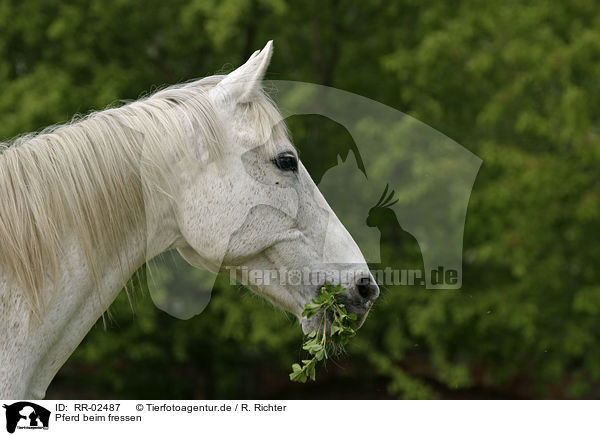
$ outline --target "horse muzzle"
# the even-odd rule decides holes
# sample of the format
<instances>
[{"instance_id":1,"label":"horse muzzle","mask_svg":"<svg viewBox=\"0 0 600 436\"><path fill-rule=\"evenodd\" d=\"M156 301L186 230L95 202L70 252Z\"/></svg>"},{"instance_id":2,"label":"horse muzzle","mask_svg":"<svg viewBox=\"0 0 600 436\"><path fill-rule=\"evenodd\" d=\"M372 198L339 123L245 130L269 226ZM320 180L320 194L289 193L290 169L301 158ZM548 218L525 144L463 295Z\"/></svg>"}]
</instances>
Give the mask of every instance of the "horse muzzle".
<instances>
[{"instance_id":1,"label":"horse muzzle","mask_svg":"<svg viewBox=\"0 0 600 436\"><path fill-rule=\"evenodd\" d=\"M379 288L371 274L359 277L352 286L348 287L346 291L338 296L341 302L344 306L349 314L353 314L357 316L356 328L360 328L364 323L371 308L374 302L379 296L380 292ZM307 334L323 325L323 321L322 314L318 314L310 319L304 318L301 319L302 328L304 333ZM332 320L328 318L327 323L327 331L329 330Z\"/></svg>"}]
</instances>

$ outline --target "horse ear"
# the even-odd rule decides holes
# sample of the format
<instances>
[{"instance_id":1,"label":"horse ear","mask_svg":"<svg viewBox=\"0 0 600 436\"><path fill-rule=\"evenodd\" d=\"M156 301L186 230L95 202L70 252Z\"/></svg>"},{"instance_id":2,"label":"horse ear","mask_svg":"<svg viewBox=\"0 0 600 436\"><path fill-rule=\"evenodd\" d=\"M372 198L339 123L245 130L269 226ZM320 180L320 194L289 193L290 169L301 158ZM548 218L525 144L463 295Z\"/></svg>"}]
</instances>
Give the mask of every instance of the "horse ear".
<instances>
[{"instance_id":1,"label":"horse ear","mask_svg":"<svg viewBox=\"0 0 600 436\"><path fill-rule=\"evenodd\" d=\"M252 100L257 90L259 90L273 52L273 42L269 41L261 51L257 51L252 54L247 62L229 74L216 86L210 92L211 96L215 102L222 103L243 103Z\"/></svg>"}]
</instances>

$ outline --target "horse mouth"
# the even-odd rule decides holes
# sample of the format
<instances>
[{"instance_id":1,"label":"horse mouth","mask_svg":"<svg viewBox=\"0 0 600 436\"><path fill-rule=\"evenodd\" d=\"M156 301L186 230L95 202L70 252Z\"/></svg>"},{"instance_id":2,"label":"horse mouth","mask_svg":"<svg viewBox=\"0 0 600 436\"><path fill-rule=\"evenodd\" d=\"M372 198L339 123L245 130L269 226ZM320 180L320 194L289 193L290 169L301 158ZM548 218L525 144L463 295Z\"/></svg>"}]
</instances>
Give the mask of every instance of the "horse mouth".
<instances>
[{"instance_id":1,"label":"horse mouth","mask_svg":"<svg viewBox=\"0 0 600 436\"><path fill-rule=\"evenodd\" d=\"M359 329L364 323L372 306L373 301L369 301L361 304L353 301L345 292L338 297L346 309L348 314L352 314L356 315L357 319L355 323L355 328ZM304 334L308 334L313 331L320 329L323 330L323 313L318 313L310 318L302 316L300 320L302 328ZM333 314L328 312L326 315L327 316L325 329L328 333L333 320ZM316 289L321 289L321 285Z\"/></svg>"},{"instance_id":2,"label":"horse mouth","mask_svg":"<svg viewBox=\"0 0 600 436\"><path fill-rule=\"evenodd\" d=\"M374 300L370 300L365 302L356 302L345 293L340 295L341 300L348 313L356 315L357 319L355 323L356 329L359 329L364 324Z\"/></svg>"}]
</instances>

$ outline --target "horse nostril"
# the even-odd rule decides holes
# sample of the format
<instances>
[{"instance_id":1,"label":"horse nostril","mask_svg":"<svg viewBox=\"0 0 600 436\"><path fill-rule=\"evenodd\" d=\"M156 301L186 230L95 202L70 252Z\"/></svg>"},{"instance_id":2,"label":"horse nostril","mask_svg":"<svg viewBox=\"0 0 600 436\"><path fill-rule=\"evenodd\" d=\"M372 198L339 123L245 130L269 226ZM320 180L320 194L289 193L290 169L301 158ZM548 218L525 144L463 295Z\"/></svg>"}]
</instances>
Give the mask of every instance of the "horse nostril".
<instances>
[{"instance_id":1,"label":"horse nostril","mask_svg":"<svg viewBox=\"0 0 600 436\"><path fill-rule=\"evenodd\" d=\"M362 298L371 300L377 298L378 294L378 287L373 281L372 283L371 277L363 277L358 279L356 283L356 288L359 294Z\"/></svg>"}]
</instances>

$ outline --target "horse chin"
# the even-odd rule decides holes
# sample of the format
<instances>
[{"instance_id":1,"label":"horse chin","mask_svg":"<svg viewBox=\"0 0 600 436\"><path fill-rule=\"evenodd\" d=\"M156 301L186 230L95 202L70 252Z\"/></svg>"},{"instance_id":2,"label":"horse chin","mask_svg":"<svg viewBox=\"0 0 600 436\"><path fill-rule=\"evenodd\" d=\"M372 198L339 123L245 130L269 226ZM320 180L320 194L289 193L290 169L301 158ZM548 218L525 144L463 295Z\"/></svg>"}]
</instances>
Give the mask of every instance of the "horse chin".
<instances>
[{"instance_id":1,"label":"horse chin","mask_svg":"<svg viewBox=\"0 0 600 436\"><path fill-rule=\"evenodd\" d=\"M302 329L304 334L308 334L311 332L316 330L321 331L323 330L323 315L320 313L310 318L301 317L300 321ZM361 328L365 321L368 315L369 310L360 313L350 310L349 313L353 313L357 316L357 320L355 323L355 328L357 329ZM325 331L328 333L333 320L332 316L328 314L326 322Z\"/></svg>"},{"instance_id":2,"label":"horse chin","mask_svg":"<svg viewBox=\"0 0 600 436\"><path fill-rule=\"evenodd\" d=\"M323 328L323 315L320 313L310 318L302 317L300 321L302 328L304 334L308 334L313 331L318 330ZM328 332L331 321L328 316L326 328Z\"/></svg>"}]
</instances>

